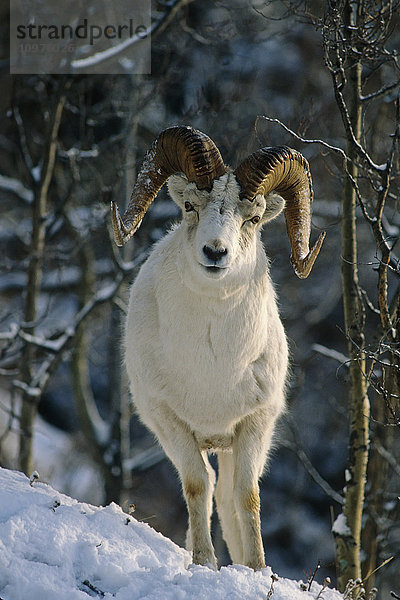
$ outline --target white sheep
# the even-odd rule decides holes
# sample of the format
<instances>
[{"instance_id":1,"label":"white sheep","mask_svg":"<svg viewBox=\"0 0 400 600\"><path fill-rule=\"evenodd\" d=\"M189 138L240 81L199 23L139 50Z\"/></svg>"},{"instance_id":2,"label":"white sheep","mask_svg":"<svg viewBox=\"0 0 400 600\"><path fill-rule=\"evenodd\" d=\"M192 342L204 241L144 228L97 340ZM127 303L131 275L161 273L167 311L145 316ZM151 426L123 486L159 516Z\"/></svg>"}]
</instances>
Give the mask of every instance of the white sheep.
<instances>
[{"instance_id":1,"label":"white sheep","mask_svg":"<svg viewBox=\"0 0 400 600\"><path fill-rule=\"evenodd\" d=\"M286 337L279 316L267 258L260 237L260 226L277 216L284 208L292 250L291 261L299 277L307 277L323 241L323 233L309 251L312 187L307 161L297 152L286 147L264 148L251 155L233 172L225 166L216 145L205 134L188 127L172 127L160 134L145 157L126 212L121 219L116 204L112 205L114 231L118 246L128 240L137 229L149 205L168 178L170 195L182 210L183 218L153 249L132 286L125 335L125 358L133 400L140 418L156 436L179 473L189 513L187 547L193 551L193 562L217 567L209 528L216 475L208 460L208 451L218 454L218 479L215 492L217 510L232 561L260 570L265 564L260 527L259 479L264 469L276 420L283 410L288 356Z\"/></svg>"}]
</instances>

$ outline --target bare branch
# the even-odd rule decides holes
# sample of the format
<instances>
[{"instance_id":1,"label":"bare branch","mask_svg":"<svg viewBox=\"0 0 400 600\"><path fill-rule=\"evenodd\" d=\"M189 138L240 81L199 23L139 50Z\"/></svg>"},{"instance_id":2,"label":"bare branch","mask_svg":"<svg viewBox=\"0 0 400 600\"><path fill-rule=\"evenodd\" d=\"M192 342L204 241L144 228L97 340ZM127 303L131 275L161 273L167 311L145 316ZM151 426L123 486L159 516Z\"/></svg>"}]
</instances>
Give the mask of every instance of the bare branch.
<instances>
[{"instance_id":1,"label":"bare branch","mask_svg":"<svg viewBox=\"0 0 400 600\"><path fill-rule=\"evenodd\" d=\"M378 90L365 96L361 96L360 98L361 102L365 102L365 103L371 100L378 98L383 95L387 94L388 92L393 90L397 88L400 84L400 80L396 80L398 81L383 86Z\"/></svg>"},{"instance_id":2,"label":"bare branch","mask_svg":"<svg viewBox=\"0 0 400 600\"><path fill-rule=\"evenodd\" d=\"M311 350L320 354L324 356L332 359L338 362L343 366L348 366L349 358L343 354L335 350L331 349L319 344L313 344Z\"/></svg>"},{"instance_id":3,"label":"bare branch","mask_svg":"<svg viewBox=\"0 0 400 600\"><path fill-rule=\"evenodd\" d=\"M397 475L400 476L400 465L396 460L394 456L385 448L379 443L375 443L374 446L377 451L387 462L392 468Z\"/></svg>"},{"instance_id":4,"label":"bare branch","mask_svg":"<svg viewBox=\"0 0 400 600\"><path fill-rule=\"evenodd\" d=\"M101 288L82 308L76 315L70 326L57 338L53 340L45 340L41 337L28 334L19 330L17 334L21 337L26 338L29 343L45 350L51 354L45 359L38 370L32 377L31 381L27 383L28 389L34 390L38 389L43 392L47 384L50 377L58 365L64 353L70 346L73 342L76 336L80 325L97 307L112 300L118 292L121 286L126 280L132 276L132 270L138 268L147 257L147 253L143 252L137 256L134 260L128 263L121 263L122 267L120 271L115 277L112 283ZM21 389L21 385L16 385Z\"/></svg>"},{"instance_id":5,"label":"bare branch","mask_svg":"<svg viewBox=\"0 0 400 600\"><path fill-rule=\"evenodd\" d=\"M307 144L318 144L342 156L344 169L355 191L360 206L367 221L371 223L374 221L374 217L370 216L364 202L356 180L349 171L348 165L352 162L350 158L342 148L332 145L321 139L308 139L299 135L278 119L268 117L260 114L256 119L255 127L257 127L258 119L263 119L270 122L276 123L282 127L285 131L301 142Z\"/></svg>"},{"instance_id":6,"label":"bare branch","mask_svg":"<svg viewBox=\"0 0 400 600\"><path fill-rule=\"evenodd\" d=\"M97 53L89 57L82 59L78 59L71 62L71 66L75 72L93 65L97 65L117 56L130 47L141 42L150 36L154 37L163 32L174 18L177 12L184 6L195 0L171 0L163 5L167 10L146 29L126 40L120 44L111 47L106 50Z\"/></svg>"},{"instance_id":7,"label":"bare branch","mask_svg":"<svg viewBox=\"0 0 400 600\"><path fill-rule=\"evenodd\" d=\"M344 501L343 497L334 490L329 484L320 474L312 464L310 460L302 448L301 448L296 435L294 426L291 426L291 430L294 438L294 442L287 440L282 440L282 445L295 453L302 464L310 476L314 481L328 496L341 505L343 505Z\"/></svg>"},{"instance_id":8,"label":"bare branch","mask_svg":"<svg viewBox=\"0 0 400 600\"><path fill-rule=\"evenodd\" d=\"M14 106L13 110L13 114L15 121L17 125L19 136L19 142L23 160L29 176L31 180L32 186L38 183L39 179L38 174L34 167L31 155L28 147L24 123L18 107Z\"/></svg>"},{"instance_id":9,"label":"bare branch","mask_svg":"<svg viewBox=\"0 0 400 600\"><path fill-rule=\"evenodd\" d=\"M0 189L10 192L14 194L19 198L28 204L31 204L34 196L33 191L25 187L22 182L14 178L11 178L0 174Z\"/></svg>"},{"instance_id":10,"label":"bare branch","mask_svg":"<svg viewBox=\"0 0 400 600\"><path fill-rule=\"evenodd\" d=\"M281 126L284 130L294 137L299 141L306 144L318 144L341 155L344 160L348 161L350 160L343 149L339 147L330 144L323 140L319 139L307 139L300 136L286 125L278 119L268 117L264 115L258 115L256 119L255 126L257 128L258 121L262 119L271 122L276 123Z\"/></svg>"}]
</instances>

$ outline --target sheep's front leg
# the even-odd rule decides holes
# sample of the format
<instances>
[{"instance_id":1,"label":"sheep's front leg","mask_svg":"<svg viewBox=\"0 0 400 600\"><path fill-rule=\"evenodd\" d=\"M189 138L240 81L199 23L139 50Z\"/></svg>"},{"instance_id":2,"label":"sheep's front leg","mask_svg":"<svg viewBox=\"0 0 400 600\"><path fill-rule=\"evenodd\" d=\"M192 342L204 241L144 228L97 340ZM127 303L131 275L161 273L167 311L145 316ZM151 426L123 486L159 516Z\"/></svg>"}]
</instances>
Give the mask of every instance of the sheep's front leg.
<instances>
[{"instance_id":1,"label":"sheep's front leg","mask_svg":"<svg viewBox=\"0 0 400 600\"><path fill-rule=\"evenodd\" d=\"M200 452L196 439L186 424L179 419L169 408L165 407L157 413L157 424L153 423L153 427L164 450L177 469L181 480L189 516L189 526L187 538L187 548L193 551L193 560L194 564L209 565L216 568L216 561L211 539L210 526L213 493L215 481L215 473L209 463L206 455Z\"/></svg>"},{"instance_id":2,"label":"sheep's front leg","mask_svg":"<svg viewBox=\"0 0 400 600\"><path fill-rule=\"evenodd\" d=\"M242 560L244 564L256 570L266 567L261 532L260 516L259 479L263 471L271 441L275 419L266 419L260 412L245 418L239 427L233 445L233 458L235 467L234 474L234 490L233 494L236 512L239 520L243 553Z\"/></svg>"},{"instance_id":3,"label":"sheep's front leg","mask_svg":"<svg viewBox=\"0 0 400 600\"><path fill-rule=\"evenodd\" d=\"M193 562L196 564L209 564L216 569L216 561L211 541L210 528L215 480L215 473L208 461L206 453L202 451L201 456L207 475L199 478L199 472L197 469L197 475L194 479L192 474L182 477L183 489L189 515L189 526L187 534L186 545L187 549L193 551Z\"/></svg>"}]
</instances>

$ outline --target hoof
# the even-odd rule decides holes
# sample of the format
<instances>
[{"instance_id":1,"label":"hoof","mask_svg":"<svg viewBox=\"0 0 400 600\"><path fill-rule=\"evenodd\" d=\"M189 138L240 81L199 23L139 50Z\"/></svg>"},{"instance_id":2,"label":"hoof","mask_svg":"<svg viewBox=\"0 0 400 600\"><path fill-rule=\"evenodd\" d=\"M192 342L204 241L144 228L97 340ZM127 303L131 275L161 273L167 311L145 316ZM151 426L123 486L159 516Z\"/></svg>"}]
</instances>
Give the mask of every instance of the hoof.
<instances>
[{"instance_id":1,"label":"hoof","mask_svg":"<svg viewBox=\"0 0 400 600\"><path fill-rule=\"evenodd\" d=\"M198 565L205 566L215 571L217 570L217 564L215 556L199 552L200 553L194 553L193 551L193 565Z\"/></svg>"}]
</instances>

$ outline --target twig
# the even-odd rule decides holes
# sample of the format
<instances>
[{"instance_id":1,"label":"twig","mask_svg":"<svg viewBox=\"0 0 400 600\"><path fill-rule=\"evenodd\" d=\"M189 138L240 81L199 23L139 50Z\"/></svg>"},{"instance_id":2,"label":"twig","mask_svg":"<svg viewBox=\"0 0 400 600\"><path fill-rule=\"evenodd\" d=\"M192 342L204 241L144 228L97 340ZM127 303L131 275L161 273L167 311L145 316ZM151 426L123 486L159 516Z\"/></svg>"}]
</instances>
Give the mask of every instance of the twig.
<instances>
[{"instance_id":1,"label":"twig","mask_svg":"<svg viewBox=\"0 0 400 600\"><path fill-rule=\"evenodd\" d=\"M95 593L99 596L103 597L105 596L105 592L104 592L95 586L89 581L87 580L85 580L81 583L85 586L88 587L91 591Z\"/></svg>"},{"instance_id":2,"label":"twig","mask_svg":"<svg viewBox=\"0 0 400 600\"><path fill-rule=\"evenodd\" d=\"M311 589L312 584L318 571L321 567L320 560L318 560L317 564L313 572L309 578L308 581L308 590L306 591L310 591Z\"/></svg>"},{"instance_id":3,"label":"twig","mask_svg":"<svg viewBox=\"0 0 400 600\"><path fill-rule=\"evenodd\" d=\"M323 596L323 592L331 585L331 581L330 577L326 577L324 580L323 585L316 599L316 600L320 600Z\"/></svg>"},{"instance_id":4,"label":"twig","mask_svg":"<svg viewBox=\"0 0 400 600\"><path fill-rule=\"evenodd\" d=\"M375 573L383 567L389 563L394 559L394 556L392 556L387 559L381 564L377 567L369 572L363 579L363 580L364 585L366 581Z\"/></svg>"},{"instance_id":5,"label":"twig","mask_svg":"<svg viewBox=\"0 0 400 600\"><path fill-rule=\"evenodd\" d=\"M266 600L270 600L274 592L274 583L278 581L279 578L278 577L275 573L272 573L271 576L271 583L270 588L267 595Z\"/></svg>"}]
</instances>

